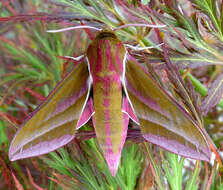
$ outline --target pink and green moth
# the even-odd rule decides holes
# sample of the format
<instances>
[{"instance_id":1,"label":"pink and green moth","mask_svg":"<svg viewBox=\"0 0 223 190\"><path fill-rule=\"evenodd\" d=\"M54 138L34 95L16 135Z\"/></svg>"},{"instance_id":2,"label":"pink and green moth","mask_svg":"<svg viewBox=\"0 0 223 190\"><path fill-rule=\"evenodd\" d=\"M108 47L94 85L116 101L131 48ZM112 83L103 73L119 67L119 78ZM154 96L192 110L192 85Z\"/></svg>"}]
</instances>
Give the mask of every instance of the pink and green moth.
<instances>
[{"instance_id":1,"label":"pink and green moth","mask_svg":"<svg viewBox=\"0 0 223 190\"><path fill-rule=\"evenodd\" d=\"M192 118L172 97L167 94L151 76L128 52L124 45L112 30L103 30L98 33L96 37L87 49L86 55L81 58L81 62L75 66L72 70L55 88L41 105L29 116L15 136L11 143L9 153L9 157L12 161L29 157L41 155L55 150L71 141L75 138L75 131L92 119L97 141L104 155L112 175L115 176L117 171L123 146L126 139L129 122L131 120L135 124L140 126L142 135L146 141L153 143L171 152L187 157L199 160L209 161L211 153L208 142L210 139L204 130L200 128Z\"/></svg>"}]
</instances>

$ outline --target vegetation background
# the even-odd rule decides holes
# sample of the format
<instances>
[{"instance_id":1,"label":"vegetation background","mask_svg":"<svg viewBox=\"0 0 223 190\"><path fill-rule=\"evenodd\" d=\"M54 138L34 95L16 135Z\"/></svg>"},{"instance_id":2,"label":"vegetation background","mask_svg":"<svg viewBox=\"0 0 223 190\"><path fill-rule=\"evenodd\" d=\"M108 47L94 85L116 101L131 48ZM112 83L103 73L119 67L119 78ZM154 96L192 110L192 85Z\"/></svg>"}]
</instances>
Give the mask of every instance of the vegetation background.
<instances>
[{"instance_id":1,"label":"vegetation background","mask_svg":"<svg viewBox=\"0 0 223 190\"><path fill-rule=\"evenodd\" d=\"M183 158L160 149L156 146L137 140L137 133L132 133L122 153L121 163L116 177L112 177L100 150L90 131L81 135L74 141L63 148L43 156L11 162L8 158L8 150L10 142L19 126L27 116L49 93L74 63L62 56L76 56L84 54L94 34L88 30L76 30L62 33L48 34L45 30L63 28L80 24L101 27L115 27L130 23L142 23L149 24L156 23L163 24L167 26L159 30L167 48L169 58L173 64L180 72L186 84L190 86L191 100L197 107L205 127L220 152L223 148L223 114L222 110L223 106L222 94L223 90L223 0L105 0L1 0L0 5L0 189L36 189L40 190L45 189L53 190L58 189L104 190L111 189L134 190L132 189L145 190L155 189L162 190L168 189L177 190L223 190L223 183L216 161L211 164ZM138 60L149 68L153 68L167 90L171 91L179 103L185 104L177 93L173 90L174 82L167 79L165 68L165 60L161 48L157 47L148 51L130 51ZM125 44L138 45L143 47L152 46L158 43L154 30L142 27L130 27L116 32ZM86 126L87 131L90 126Z\"/></svg>"}]
</instances>

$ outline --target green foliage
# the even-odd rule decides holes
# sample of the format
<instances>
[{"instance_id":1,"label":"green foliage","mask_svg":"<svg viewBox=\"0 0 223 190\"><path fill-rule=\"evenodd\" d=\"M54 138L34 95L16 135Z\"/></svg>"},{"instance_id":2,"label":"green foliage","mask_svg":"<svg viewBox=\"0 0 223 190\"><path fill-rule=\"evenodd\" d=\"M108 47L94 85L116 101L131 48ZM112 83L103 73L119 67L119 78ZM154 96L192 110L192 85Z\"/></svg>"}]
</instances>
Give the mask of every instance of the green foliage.
<instances>
[{"instance_id":1,"label":"green foliage","mask_svg":"<svg viewBox=\"0 0 223 190\"><path fill-rule=\"evenodd\" d=\"M164 172L165 170L167 180L170 185L171 189L173 189L180 190L182 186L182 173L184 161L183 157L182 159L181 157L179 161L178 160L178 156L170 153L167 153L167 159L168 163L165 161L163 161L164 165Z\"/></svg>"},{"instance_id":2,"label":"green foliage","mask_svg":"<svg viewBox=\"0 0 223 190\"><path fill-rule=\"evenodd\" d=\"M122 154L121 164L118 171L116 177L112 177L102 153L100 152L95 140L92 139L81 143L81 149L74 154L69 154L68 151L63 148L59 149L58 154L54 152L49 153L49 158L42 158L45 163L58 172L66 176L69 176L71 180L69 184L65 184L71 189L85 188L95 190L114 189L114 190L121 186L121 189L125 189L134 190L136 185L136 181L142 169L143 157L141 150L135 145L126 146L123 151ZM78 144L74 147L78 151Z\"/></svg>"},{"instance_id":3,"label":"green foliage","mask_svg":"<svg viewBox=\"0 0 223 190\"><path fill-rule=\"evenodd\" d=\"M7 144L8 142L8 137L7 137L5 128L6 128L3 121L0 120L0 146L3 144Z\"/></svg>"}]
</instances>

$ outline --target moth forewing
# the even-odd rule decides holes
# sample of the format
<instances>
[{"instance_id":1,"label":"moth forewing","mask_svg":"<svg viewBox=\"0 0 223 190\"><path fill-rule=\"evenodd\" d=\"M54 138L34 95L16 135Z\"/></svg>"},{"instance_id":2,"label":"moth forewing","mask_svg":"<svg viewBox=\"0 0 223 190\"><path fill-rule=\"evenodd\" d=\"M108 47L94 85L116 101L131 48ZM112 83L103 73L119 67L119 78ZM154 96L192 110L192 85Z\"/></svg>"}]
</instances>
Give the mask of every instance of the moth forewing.
<instances>
[{"instance_id":1,"label":"moth forewing","mask_svg":"<svg viewBox=\"0 0 223 190\"><path fill-rule=\"evenodd\" d=\"M187 113L166 93L162 89L143 68L139 65L135 59L129 56L126 65L126 84L127 92L133 105L137 117L138 117L141 128L142 133L144 138L150 142L156 144L169 151L180 155L186 157L190 157L190 158L208 161L210 160L210 149L208 144L206 135Z\"/></svg>"},{"instance_id":2,"label":"moth forewing","mask_svg":"<svg viewBox=\"0 0 223 190\"><path fill-rule=\"evenodd\" d=\"M91 118L94 114L95 112L94 110L92 98L89 98L90 93L92 86L92 82L93 82L91 74L89 69L89 65L87 57L86 58L86 59L88 67L89 76L88 81L88 87L87 98L85 100L84 104L80 113L80 117L78 121L76 126L76 130L77 130L82 126L86 124Z\"/></svg>"},{"instance_id":3,"label":"moth forewing","mask_svg":"<svg viewBox=\"0 0 223 190\"><path fill-rule=\"evenodd\" d=\"M132 103L129 97L126 86L126 75L125 77L126 71L126 66L128 54L127 50L126 49L125 55L123 61L123 72L121 78L121 80L123 88L126 98L125 100L124 98L123 104L125 105L123 111L125 113L138 125L139 125L139 122L137 117L136 116L134 108Z\"/></svg>"},{"instance_id":4,"label":"moth forewing","mask_svg":"<svg viewBox=\"0 0 223 190\"><path fill-rule=\"evenodd\" d=\"M9 151L9 156L11 160L15 160L47 153L56 149L66 144L74 138L75 128L81 114L81 110L82 110L89 95L89 72L88 72L86 60L82 61L84 62L78 64L55 88L49 95L46 99L34 112L31 117L26 120L23 125L17 133L11 143Z\"/></svg>"}]
</instances>

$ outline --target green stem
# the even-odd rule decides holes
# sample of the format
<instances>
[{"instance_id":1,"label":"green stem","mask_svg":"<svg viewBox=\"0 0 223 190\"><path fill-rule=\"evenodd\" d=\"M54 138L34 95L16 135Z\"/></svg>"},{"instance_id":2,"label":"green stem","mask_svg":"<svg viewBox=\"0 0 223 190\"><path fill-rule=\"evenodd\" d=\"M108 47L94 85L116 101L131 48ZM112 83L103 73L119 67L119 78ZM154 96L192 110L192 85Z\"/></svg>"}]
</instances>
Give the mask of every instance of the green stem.
<instances>
[{"instance_id":1,"label":"green stem","mask_svg":"<svg viewBox=\"0 0 223 190\"><path fill-rule=\"evenodd\" d=\"M201 95L204 96L206 96L208 91L206 87L197 79L191 74L189 74L187 75L190 80L194 86L196 91ZM218 102L217 106L221 107L222 109L223 107L223 99L222 99Z\"/></svg>"}]
</instances>

